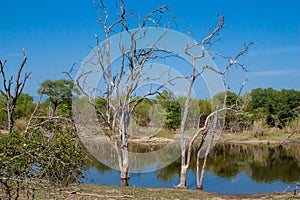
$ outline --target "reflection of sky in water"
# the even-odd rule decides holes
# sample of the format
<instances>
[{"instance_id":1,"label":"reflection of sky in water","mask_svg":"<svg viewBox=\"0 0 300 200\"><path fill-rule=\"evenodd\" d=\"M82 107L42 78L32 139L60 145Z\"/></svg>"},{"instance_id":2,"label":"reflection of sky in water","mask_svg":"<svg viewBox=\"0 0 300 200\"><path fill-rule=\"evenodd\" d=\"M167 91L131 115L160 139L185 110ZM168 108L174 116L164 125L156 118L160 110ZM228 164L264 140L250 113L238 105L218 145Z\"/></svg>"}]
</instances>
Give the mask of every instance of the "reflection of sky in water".
<instances>
[{"instance_id":1,"label":"reflection of sky in water","mask_svg":"<svg viewBox=\"0 0 300 200\"><path fill-rule=\"evenodd\" d=\"M211 192L215 192L227 194L235 194L233 193L240 194L254 193L273 192L281 192L289 186L291 184L284 183L280 181L275 181L271 183L268 183L256 182L244 174L243 172L238 174L237 176L231 179L221 178L210 172L207 172L204 181L204 190Z\"/></svg>"},{"instance_id":2,"label":"reflection of sky in water","mask_svg":"<svg viewBox=\"0 0 300 200\"><path fill-rule=\"evenodd\" d=\"M285 189L291 184L280 182L282 181L275 181L271 183L256 182L242 172L236 176L230 179L226 178L219 177L211 172L206 172L204 180L204 189L205 191L221 193L226 194L239 194L271 192L281 192ZM135 174L130 174L130 186L142 187L149 188L171 188L179 183L179 175L173 175L171 180L165 182L157 178L156 172L149 172L151 173ZM81 179L82 183L87 184L107 184L115 186L120 186L119 172L115 170L100 172L93 168L89 168L88 170L84 171L85 178ZM197 185L196 184L195 176L192 172L188 172L187 177L187 185L189 189L196 189Z\"/></svg>"},{"instance_id":3,"label":"reflection of sky in water","mask_svg":"<svg viewBox=\"0 0 300 200\"><path fill-rule=\"evenodd\" d=\"M239 194L271 192L282 192L290 185L300 180L299 161L299 145L290 145L288 151L280 146L279 147L263 146L251 146L227 145L227 149L222 145L217 145L215 149L211 152L208 162L207 170L205 174L203 186L205 191L229 194ZM147 173L130 173L130 186L150 188L172 188L179 183L180 158L170 165L160 170ZM111 169L94 160L91 164L90 167L83 171L85 178L81 179L82 183L89 184L104 184L120 186L120 175L119 171ZM196 189L195 166L191 164L191 169L187 174L187 187L190 189ZM152 165L158 161L154 159L153 163L147 163ZM224 159L225 155L226 161Z\"/></svg>"}]
</instances>

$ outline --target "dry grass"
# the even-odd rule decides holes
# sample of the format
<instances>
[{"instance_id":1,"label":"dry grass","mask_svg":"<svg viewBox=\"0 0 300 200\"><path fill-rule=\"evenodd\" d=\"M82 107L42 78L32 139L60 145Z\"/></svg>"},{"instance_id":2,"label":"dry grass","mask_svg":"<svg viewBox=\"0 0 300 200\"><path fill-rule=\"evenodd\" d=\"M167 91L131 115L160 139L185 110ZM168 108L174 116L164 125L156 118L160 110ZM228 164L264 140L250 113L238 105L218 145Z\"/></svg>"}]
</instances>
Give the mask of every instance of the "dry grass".
<instances>
[{"instance_id":1,"label":"dry grass","mask_svg":"<svg viewBox=\"0 0 300 200\"><path fill-rule=\"evenodd\" d=\"M246 132L238 134L224 134L222 135L220 140L223 142L245 143L272 143L291 142L295 142L300 141L300 133L285 133L281 131L279 132L266 132L263 134L255 137L255 133L251 132Z\"/></svg>"},{"instance_id":2,"label":"dry grass","mask_svg":"<svg viewBox=\"0 0 300 200\"><path fill-rule=\"evenodd\" d=\"M270 193L247 195L225 195L213 193L197 190L190 190L168 189L158 189L127 187L121 187L101 185L86 185L82 184L75 187L71 187L60 190L56 189L50 189L38 191L40 193L35 196L35 199L70 199L74 200L89 199L136 199L140 200L141 199L157 200L155 199L165 200L170 199L174 200L195 199L211 199L215 200L222 199L267 199L265 200L274 199L299 199L300 197L299 195L294 195L290 193ZM27 199L22 194L20 199Z\"/></svg>"}]
</instances>

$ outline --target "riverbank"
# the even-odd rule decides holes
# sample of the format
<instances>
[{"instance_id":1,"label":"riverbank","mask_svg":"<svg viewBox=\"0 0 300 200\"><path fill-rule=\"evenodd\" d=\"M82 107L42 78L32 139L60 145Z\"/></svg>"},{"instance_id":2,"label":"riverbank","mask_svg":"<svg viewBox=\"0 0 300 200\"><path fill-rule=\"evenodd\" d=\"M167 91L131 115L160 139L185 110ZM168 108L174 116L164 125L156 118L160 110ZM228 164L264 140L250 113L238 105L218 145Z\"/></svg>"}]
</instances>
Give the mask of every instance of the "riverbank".
<instances>
[{"instance_id":1,"label":"riverbank","mask_svg":"<svg viewBox=\"0 0 300 200\"><path fill-rule=\"evenodd\" d=\"M284 132L265 132L264 134L260 134L258 135L254 133L250 132L244 132L242 133L223 133L218 140L218 143L224 143L247 144L273 144L296 143L300 143L300 133L296 132L292 133ZM173 132L163 132L165 133L160 133L157 135L153 137L137 137L129 138L129 142L143 144L143 143L152 144L165 144L179 139L177 134ZM193 136L190 132L189 137Z\"/></svg>"},{"instance_id":2,"label":"riverbank","mask_svg":"<svg viewBox=\"0 0 300 200\"><path fill-rule=\"evenodd\" d=\"M71 187L61 190L57 190L50 192L48 191L40 192L40 194L35 197L38 199L70 199L74 200L97 199L137 199L137 200L144 199L150 199L154 200L158 199L163 200L173 199L171 200L180 199L201 199L218 200L241 199L263 199L267 200L280 199L286 200L291 199L300 199L300 195L294 195L291 193L271 193L253 194L249 195L241 194L228 195L212 193L199 190L191 190L169 189L140 188L132 187L122 187L102 185L88 185L82 184L77 186Z\"/></svg>"},{"instance_id":3,"label":"riverbank","mask_svg":"<svg viewBox=\"0 0 300 200\"><path fill-rule=\"evenodd\" d=\"M273 144L294 143L300 142L300 134L296 132L294 133L271 132L267 132L263 134L257 135L255 133L247 132L243 132L245 133L240 133L232 134L230 133L222 134L219 140L220 142L227 143L233 143L240 144L238 143L249 144Z\"/></svg>"},{"instance_id":4,"label":"riverbank","mask_svg":"<svg viewBox=\"0 0 300 200\"><path fill-rule=\"evenodd\" d=\"M91 185L81 184L83 185L78 185L61 190L57 188L52 188L48 189L42 186L41 185L42 189L34 189L38 192L35 198L38 199L104 199L300 199L300 194L295 196L290 193L273 193L253 194L249 195L239 194L231 195L219 194L196 190L177 190L173 189L171 184L170 189L156 188L142 188L130 187L124 188L112 186L102 185ZM220 141L224 140L223 142L228 143L235 143L253 144L266 143L266 141L271 144L275 143L279 144L280 140L276 141L260 140L262 139L252 140L236 140L235 136L238 136L235 134L228 137L225 141L222 137ZM153 143L153 145L157 144L161 144L164 142L168 143L171 139L149 138L140 138L140 140L135 140L135 142L143 142L148 141L148 144ZM264 145L260 145L268 148L271 146ZM281 190L272 190L275 191L283 191ZM27 198L19 198L22 199L29 199ZM292 141L286 141L287 143ZM151 181L148 178L147 181ZM236 188L232 190L237 190ZM246 145L249 146L253 145ZM1 200L1 193L0 198Z\"/></svg>"}]
</instances>

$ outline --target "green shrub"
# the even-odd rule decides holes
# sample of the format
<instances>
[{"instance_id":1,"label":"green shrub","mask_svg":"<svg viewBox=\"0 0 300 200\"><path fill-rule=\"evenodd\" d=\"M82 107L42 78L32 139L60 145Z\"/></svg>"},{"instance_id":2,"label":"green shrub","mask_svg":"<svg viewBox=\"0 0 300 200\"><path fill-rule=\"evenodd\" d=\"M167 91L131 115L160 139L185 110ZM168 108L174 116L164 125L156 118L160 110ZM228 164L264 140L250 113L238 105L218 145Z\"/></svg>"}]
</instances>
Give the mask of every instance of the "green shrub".
<instances>
[{"instance_id":1,"label":"green shrub","mask_svg":"<svg viewBox=\"0 0 300 200\"><path fill-rule=\"evenodd\" d=\"M51 184L58 186L67 186L70 184L78 182L81 175L81 170L86 162L86 157L77 137L72 128L67 126L64 128L52 122L47 124L49 129L42 131L44 127L39 127L39 129L32 129L29 133L19 134L15 132L0 137L0 193L1 191L6 194L6 198L10 199L15 194L14 198L18 198L18 192L21 186L24 187L24 184L30 182L37 182ZM44 134L45 132L52 133L52 135Z\"/></svg>"}]
</instances>

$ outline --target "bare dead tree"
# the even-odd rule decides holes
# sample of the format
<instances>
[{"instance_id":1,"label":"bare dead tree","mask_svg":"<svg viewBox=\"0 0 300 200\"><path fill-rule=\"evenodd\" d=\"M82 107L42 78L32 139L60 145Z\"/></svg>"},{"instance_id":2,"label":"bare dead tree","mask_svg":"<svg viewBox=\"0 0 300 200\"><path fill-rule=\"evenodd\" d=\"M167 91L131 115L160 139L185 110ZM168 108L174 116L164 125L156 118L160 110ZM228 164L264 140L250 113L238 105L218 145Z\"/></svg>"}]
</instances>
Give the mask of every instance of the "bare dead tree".
<instances>
[{"instance_id":1,"label":"bare dead tree","mask_svg":"<svg viewBox=\"0 0 300 200\"><path fill-rule=\"evenodd\" d=\"M208 129L203 135L201 143L201 147L202 147L203 144L208 132L212 133L211 134L211 137L207 148L206 149L204 160L200 176L199 175L199 164L201 148L198 149L197 154L196 169L197 187L198 189L202 189L204 174L207 160L209 152L210 152L213 144L216 131L218 122L218 114L219 110L218 109L213 113L214 117L213 120Z\"/></svg>"},{"instance_id":2,"label":"bare dead tree","mask_svg":"<svg viewBox=\"0 0 300 200\"><path fill-rule=\"evenodd\" d=\"M12 76L8 79L5 72L5 66L7 62L6 59L3 63L0 59L0 72L2 76L3 89L0 89L1 95L5 96L6 102L6 107L8 123L8 132L11 133L14 125L14 120L13 116L17 103L18 99L22 93L22 92L27 81L31 73L31 72L28 73L26 72L22 80L22 77L21 79L22 72L27 60L26 52L23 48L23 60L20 65L15 80L12 80L15 78Z\"/></svg>"},{"instance_id":3,"label":"bare dead tree","mask_svg":"<svg viewBox=\"0 0 300 200\"><path fill-rule=\"evenodd\" d=\"M39 98L33 111L29 119L25 129L24 133L27 134L30 127L32 123L32 121L37 112L41 102L43 95L41 94L40 93Z\"/></svg>"},{"instance_id":4,"label":"bare dead tree","mask_svg":"<svg viewBox=\"0 0 300 200\"><path fill-rule=\"evenodd\" d=\"M247 81L247 79L245 79L240 88L238 92L236 102L228 108L226 104L227 94L227 90L224 97L224 103L222 108L220 109L217 107L216 111L212 112L207 118L205 124L209 124L207 129L206 130L202 132L202 136L200 142L200 143L197 149L196 166L196 170L197 188L201 190L203 187L204 174L205 172L207 161L208 156L213 146L212 146L214 142L216 135L217 129L218 126L222 127L221 123L222 116L220 119L219 115L221 115L223 111L228 112L226 111L237 113L241 112L240 108L239 107L239 99L241 95L243 89ZM241 56L245 55L248 51L249 47L255 43L253 41L246 45L245 45L244 49L238 53L235 57L224 56L224 55L218 53L221 57L229 59L228 60L229 64L225 67L225 71L221 72L224 74L233 66L238 66L242 68L242 69L246 71L247 70L243 65L236 61ZM204 159L201 170L201 174L200 171L200 164L201 152L202 152L205 151L204 155ZM204 144L207 139L207 145L205 150L204 148Z\"/></svg>"},{"instance_id":5,"label":"bare dead tree","mask_svg":"<svg viewBox=\"0 0 300 200\"><path fill-rule=\"evenodd\" d=\"M186 54L191 57L192 63L192 68L189 85L182 118L179 135L180 140L181 152L181 164L180 183L174 188L186 188L186 174L190 164L191 160L192 148L195 141L199 136L202 132L202 137L200 140L200 148L197 150L200 151L203 144L208 133L211 133L215 131L208 131L212 128L209 127L215 127L219 120L210 120L214 115L223 111L233 109L231 108L226 108L226 103L222 108L218 108L218 109L207 116L206 121L203 127L198 127L197 131L189 141L189 143L187 140L184 136L185 131L189 105L191 97L191 91L194 85L196 79L206 70L210 70L215 73L223 76L234 66L240 67L244 70L247 70L244 66L237 62L237 59L241 56L247 53L249 46L253 44L253 42L245 46L244 50L238 53L238 55L234 57L224 56L222 57L229 60L229 65L225 67L223 71L218 70L212 66L203 66L200 70L196 71L196 66L195 62L196 60L204 58L206 53L209 53L205 51L205 46L211 44L214 37L216 37L224 26L224 17L219 16L219 24L207 37L203 39L201 43L197 43L193 45L188 46L184 49ZM193 55L188 51L197 46L201 46L201 51L199 55ZM214 136L209 138L213 141ZM188 147L186 146L187 142L188 142ZM226 95L224 101L225 103Z\"/></svg>"},{"instance_id":6,"label":"bare dead tree","mask_svg":"<svg viewBox=\"0 0 300 200\"><path fill-rule=\"evenodd\" d=\"M185 49L185 53L189 56L191 57L192 63L192 68L189 85L188 87L186 99L184 107L183 116L181 122L179 135L180 139L181 151L181 172L180 181L179 185L176 186L176 188L186 188L186 174L190 164L192 148L194 142L198 136L198 134L201 132L197 131L197 132L191 140L190 140L187 153L186 152L187 148L186 147L186 139L184 138L184 134L186 127L186 123L188 114L188 110L191 97L191 92L195 82L196 78L198 78L207 68L214 71L218 71L212 67L208 66L204 66L201 71L196 71L196 67L195 62L198 59L204 58L205 54L205 45L210 43L211 39L224 27L224 20L219 20L219 24L215 30L205 38L202 40L201 44L197 43L193 45L188 45ZM201 45L201 50L200 55L195 56L190 53L189 50L196 46L198 46ZM207 127L205 126L198 130L203 130L207 129Z\"/></svg>"},{"instance_id":7,"label":"bare dead tree","mask_svg":"<svg viewBox=\"0 0 300 200\"><path fill-rule=\"evenodd\" d=\"M75 80L76 85L84 95L88 97L90 103L95 109L104 126L109 130L109 135L117 153L119 168L121 172L120 177L122 186L128 186L129 176L128 135L128 131L131 115L137 105L145 98L159 93L164 84L142 96L139 101L133 101L136 90L143 81L147 81L147 77L143 77L144 73L144 69L148 61L156 57L155 52L158 52L157 44L164 36L167 32L167 30L157 37L154 42L144 47L137 47L137 43L147 35L147 30L146 26L150 23L156 27L160 25L164 14L169 12L168 8L164 6L158 8L149 13L145 18L134 17L132 13L127 13L125 7L125 0L117 1L118 17L115 21L111 21L110 15L103 1L101 0L96 4L100 12L98 22L102 25L105 37L104 42L100 43L96 34L96 64L92 59L86 62L90 64L96 65L101 72L102 76L103 84L99 92L101 98L105 100L107 106L102 110L97 107L93 98L87 90L91 89L84 86L86 77L89 75L89 71L85 72ZM118 44L121 55L120 65L115 74L112 57L110 35L124 30L129 37L129 45L125 45L121 43ZM129 19L137 19L138 28L134 29L130 29L129 24ZM167 80L166 84L172 80Z\"/></svg>"}]
</instances>

